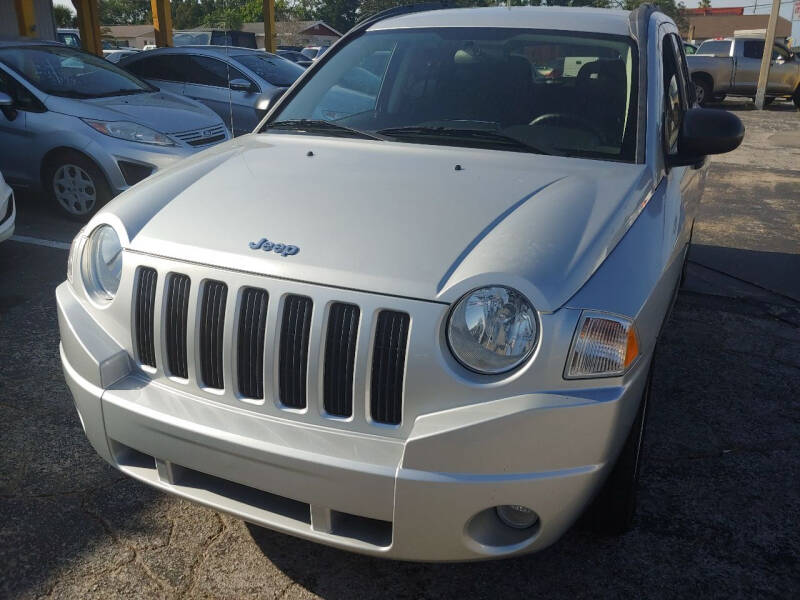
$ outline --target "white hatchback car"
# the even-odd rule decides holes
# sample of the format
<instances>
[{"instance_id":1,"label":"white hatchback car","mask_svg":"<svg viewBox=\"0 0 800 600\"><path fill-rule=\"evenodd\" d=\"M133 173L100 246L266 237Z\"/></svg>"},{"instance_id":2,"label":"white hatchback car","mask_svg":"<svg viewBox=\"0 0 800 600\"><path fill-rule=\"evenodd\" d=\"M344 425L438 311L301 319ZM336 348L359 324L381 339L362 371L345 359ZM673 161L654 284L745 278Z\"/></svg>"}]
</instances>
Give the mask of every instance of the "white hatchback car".
<instances>
[{"instance_id":1,"label":"white hatchback car","mask_svg":"<svg viewBox=\"0 0 800 600\"><path fill-rule=\"evenodd\" d=\"M678 28L669 17L647 5L633 12L573 8L397 9L356 26L304 73L268 114L259 132L219 145L155 175L104 207L72 243L67 281L57 288L62 362L86 435L101 456L132 478L263 526L352 551L406 560L478 560L536 551L556 541L587 508L597 528L619 532L631 525L655 346L678 289L705 176L706 156L738 147L745 131L735 114L695 107Z\"/></svg>"}]
</instances>

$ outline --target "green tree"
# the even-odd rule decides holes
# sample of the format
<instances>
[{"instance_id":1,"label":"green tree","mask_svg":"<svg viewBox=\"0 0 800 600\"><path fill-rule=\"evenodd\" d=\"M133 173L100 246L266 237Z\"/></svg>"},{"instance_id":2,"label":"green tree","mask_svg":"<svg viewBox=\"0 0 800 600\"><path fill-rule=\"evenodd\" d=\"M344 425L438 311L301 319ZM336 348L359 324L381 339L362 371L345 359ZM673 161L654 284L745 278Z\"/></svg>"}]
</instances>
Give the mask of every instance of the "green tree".
<instances>
[{"instance_id":1,"label":"green tree","mask_svg":"<svg viewBox=\"0 0 800 600\"><path fill-rule=\"evenodd\" d=\"M148 24L152 23L151 7L150 2L139 0L99 0L99 19L101 23L107 25L144 24Z\"/></svg>"},{"instance_id":2,"label":"green tree","mask_svg":"<svg viewBox=\"0 0 800 600\"><path fill-rule=\"evenodd\" d=\"M712 8L711 1L712 0L700 0L699 4L699 8L708 9Z\"/></svg>"},{"instance_id":3,"label":"green tree","mask_svg":"<svg viewBox=\"0 0 800 600\"><path fill-rule=\"evenodd\" d=\"M677 25L680 31L685 31L688 27L688 23L685 13L686 7L684 3L678 0L624 0L623 7L627 10L632 10L645 3L650 3L659 7L659 9L673 19Z\"/></svg>"},{"instance_id":4,"label":"green tree","mask_svg":"<svg viewBox=\"0 0 800 600\"><path fill-rule=\"evenodd\" d=\"M57 27L66 28L74 27L75 23L75 18L71 10L65 6L57 5L53 7L53 14Z\"/></svg>"}]
</instances>

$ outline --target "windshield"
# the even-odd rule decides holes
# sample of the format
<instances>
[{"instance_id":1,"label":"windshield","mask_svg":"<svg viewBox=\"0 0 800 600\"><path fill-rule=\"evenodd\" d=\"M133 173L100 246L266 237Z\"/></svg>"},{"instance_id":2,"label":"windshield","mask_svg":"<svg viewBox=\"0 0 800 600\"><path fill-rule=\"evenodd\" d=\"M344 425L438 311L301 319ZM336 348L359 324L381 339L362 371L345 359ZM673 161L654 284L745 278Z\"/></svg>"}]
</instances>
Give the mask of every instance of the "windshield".
<instances>
[{"instance_id":1,"label":"windshield","mask_svg":"<svg viewBox=\"0 0 800 600\"><path fill-rule=\"evenodd\" d=\"M697 54L707 54L727 56L730 54L731 45L731 41L705 41L698 47Z\"/></svg>"},{"instance_id":2,"label":"windshield","mask_svg":"<svg viewBox=\"0 0 800 600\"><path fill-rule=\"evenodd\" d=\"M174 47L189 45L209 45L211 38L211 32L175 32L173 35L173 45Z\"/></svg>"},{"instance_id":3,"label":"windshield","mask_svg":"<svg viewBox=\"0 0 800 600\"><path fill-rule=\"evenodd\" d=\"M140 93L154 91L151 86L103 59L90 54L63 47L51 46L11 47L0 52L0 60L41 91L51 95L73 98L93 98Z\"/></svg>"},{"instance_id":4,"label":"windshield","mask_svg":"<svg viewBox=\"0 0 800 600\"><path fill-rule=\"evenodd\" d=\"M260 77L272 85L280 87L287 87L293 84L296 79L304 72L303 68L290 61L280 57L264 53L260 54L250 53L248 54L241 54L232 56L235 60L254 72Z\"/></svg>"},{"instance_id":5,"label":"windshield","mask_svg":"<svg viewBox=\"0 0 800 600\"><path fill-rule=\"evenodd\" d=\"M266 128L280 129L283 121L291 132L341 135L344 130L327 127L301 127L296 124L324 121L394 141L506 149L552 154L631 161L635 160L637 71L635 47L629 38L609 35L497 28L445 28L441 29L409 29L368 32L337 51L272 117Z\"/></svg>"}]
</instances>

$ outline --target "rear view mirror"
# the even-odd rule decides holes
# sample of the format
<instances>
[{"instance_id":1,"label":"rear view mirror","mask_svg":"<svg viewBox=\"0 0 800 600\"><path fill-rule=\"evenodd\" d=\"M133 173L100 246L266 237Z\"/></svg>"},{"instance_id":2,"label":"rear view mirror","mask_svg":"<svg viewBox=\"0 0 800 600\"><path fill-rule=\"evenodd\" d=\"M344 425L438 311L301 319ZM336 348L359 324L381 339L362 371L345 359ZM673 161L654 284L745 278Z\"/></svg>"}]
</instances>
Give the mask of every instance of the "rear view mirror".
<instances>
[{"instance_id":1,"label":"rear view mirror","mask_svg":"<svg viewBox=\"0 0 800 600\"><path fill-rule=\"evenodd\" d=\"M238 78L230 81L229 84L230 89L234 91L238 91L249 92L253 90L251 83L244 79Z\"/></svg>"},{"instance_id":2,"label":"rear view mirror","mask_svg":"<svg viewBox=\"0 0 800 600\"><path fill-rule=\"evenodd\" d=\"M14 103L13 99L6 93L0 92L0 110L8 121L12 121L16 119L17 114L17 110L13 107Z\"/></svg>"},{"instance_id":3,"label":"rear view mirror","mask_svg":"<svg viewBox=\"0 0 800 600\"><path fill-rule=\"evenodd\" d=\"M700 108L691 108L685 113L680 133L678 139L678 153L667 157L667 166L685 166L701 164L705 156L730 152L739 146L744 136L744 126L737 116L725 110Z\"/></svg>"},{"instance_id":4,"label":"rear view mirror","mask_svg":"<svg viewBox=\"0 0 800 600\"><path fill-rule=\"evenodd\" d=\"M13 105L13 100L8 94L1 92L0 93L0 107L9 107Z\"/></svg>"}]
</instances>

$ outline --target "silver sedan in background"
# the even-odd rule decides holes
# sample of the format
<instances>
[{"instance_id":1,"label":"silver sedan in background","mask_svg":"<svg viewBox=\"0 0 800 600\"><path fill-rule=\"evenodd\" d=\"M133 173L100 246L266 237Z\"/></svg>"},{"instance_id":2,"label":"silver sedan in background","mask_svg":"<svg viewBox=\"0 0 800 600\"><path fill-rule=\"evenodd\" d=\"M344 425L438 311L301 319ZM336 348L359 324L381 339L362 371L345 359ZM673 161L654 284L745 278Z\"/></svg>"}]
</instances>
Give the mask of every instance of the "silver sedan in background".
<instances>
[{"instance_id":1,"label":"silver sedan in background","mask_svg":"<svg viewBox=\"0 0 800 600\"><path fill-rule=\"evenodd\" d=\"M163 48L122 58L119 65L139 77L163 89L198 100L216 112L224 121L234 136L250 133L264 116L271 101L285 91L304 72L303 68L288 60L267 52L236 47L216 46L184 46L177 48Z\"/></svg>"},{"instance_id":2,"label":"silver sedan in background","mask_svg":"<svg viewBox=\"0 0 800 600\"><path fill-rule=\"evenodd\" d=\"M46 191L63 214L84 221L115 195L158 170L201 149L230 138L230 134L218 116L204 106L189 99L163 92L96 56L55 43L27 40L23 41L0 41L0 169L10 184Z\"/></svg>"}]
</instances>

